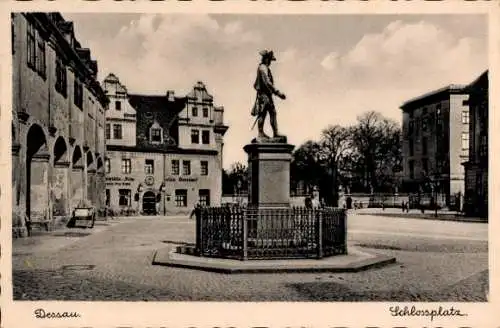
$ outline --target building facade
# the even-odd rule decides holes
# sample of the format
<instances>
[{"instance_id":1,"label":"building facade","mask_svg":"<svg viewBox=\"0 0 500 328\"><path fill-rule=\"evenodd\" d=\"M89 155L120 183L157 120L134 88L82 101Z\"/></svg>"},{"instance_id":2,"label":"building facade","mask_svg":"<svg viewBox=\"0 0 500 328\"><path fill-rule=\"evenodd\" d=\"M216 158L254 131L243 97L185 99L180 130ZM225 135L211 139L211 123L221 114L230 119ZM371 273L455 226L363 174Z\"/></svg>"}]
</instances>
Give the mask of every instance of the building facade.
<instances>
[{"instance_id":1,"label":"building facade","mask_svg":"<svg viewBox=\"0 0 500 328\"><path fill-rule=\"evenodd\" d=\"M402 147L403 159L403 174L402 183L404 192L432 194L439 205L459 210L461 206L464 193L464 169L462 163L467 161L469 149L469 122L470 116L468 102L469 96L463 86L451 85L407 101L401 107L403 114L403 143Z\"/></svg>"},{"instance_id":2,"label":"building facade","mask_svg":"<svg viewBox=\"0 0 500 328\"><path fill-rule=\"evenodd\" d=\"M488 218L488 119L489 115L488 78L488 72L486 71L466 88L470 95L469 101L470 113L470 135L469 160L464 163L465 171L465 186L464 209L465 214L469 216L475 216L484 218Z\"/></svg>"},{"instance_id":3,"label":"building facade","mask_svg":"<svg viewBox=\"0 0 500 328\"><path fill-rule=\"evenodd\" d=\"M93 206L100 209L103 204L105 179L104 174L105 143L104 136L105 112L108 100L96 78L98 69L97 62L92 60L90 50L82 46L75 37L73 23L64 19L59 13L13 13L11 17L13 98L12 105L12 149L13 229L24 229L24 216L34 220L36 216L54 223L67 220L76 206Z\"/></svg>"},{"instance_id":4,"label":"building facade","mask_svg":"<svg viewBox=\"0 0 500 328\"><path fill-rule=\"evenodd\" d=\"M106 204L115 213L121 214L126 213L161 215L190 213L197 203L207 206L220 206L222 193L222 175L223 137L228 128L223 122L224 108L215 106L213 99L202 82L198 82L187 96L176 97L173 91L167 91L165 95L146 95L130 94L113 73L104 80L104 87L110 103L106 116L107 157L105 161L106 179Z\"/></svg>"}]
</instances>

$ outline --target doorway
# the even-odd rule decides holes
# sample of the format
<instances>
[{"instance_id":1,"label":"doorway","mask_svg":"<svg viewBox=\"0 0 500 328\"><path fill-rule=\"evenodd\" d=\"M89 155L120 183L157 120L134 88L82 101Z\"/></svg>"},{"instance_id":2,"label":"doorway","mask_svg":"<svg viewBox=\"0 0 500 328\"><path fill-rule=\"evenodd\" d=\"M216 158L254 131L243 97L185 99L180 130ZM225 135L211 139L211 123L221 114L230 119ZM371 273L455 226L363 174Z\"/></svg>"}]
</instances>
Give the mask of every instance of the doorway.
<instances>
[{"instance_id":1,"label":"doorway","mask_svg":"<svg viewBox=\"0 0 500 328\"><path fill-rule=\"evenodd\" d=\"M143 198L143 207L142 205L143 210L143 214L150 215L155 215L157 214L156 209L156 196L154 192L152 191L148 191L144 193Z\"/></svg>"}]
</instances>

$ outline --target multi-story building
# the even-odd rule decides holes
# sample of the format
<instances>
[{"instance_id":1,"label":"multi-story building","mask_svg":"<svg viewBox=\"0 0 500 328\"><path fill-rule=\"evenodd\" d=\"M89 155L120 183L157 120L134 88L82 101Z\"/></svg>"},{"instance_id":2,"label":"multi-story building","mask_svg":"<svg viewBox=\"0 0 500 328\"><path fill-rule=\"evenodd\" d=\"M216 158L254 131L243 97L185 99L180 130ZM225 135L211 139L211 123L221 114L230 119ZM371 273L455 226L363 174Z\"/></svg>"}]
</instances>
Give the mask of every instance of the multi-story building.
<instances>
[{"instance_id":1,"label":"multi-story building","mask_svg":"<svg viewBox=\"0 0 500 328\"><path fill-rule=\"evenodd\" d=\"M401 107L403 114L403 143L402 147L403 159L403 187L406 192L432 193L437 196L436 200L439 205L454 208L459 206L464 193L464 169L462 163L467 160L469 148L469 116L468 95L463 86L450 85L405 102Z\"/></svg>"},{"instance_id":2,"label":"multi-story building","mask_svg":"<svg viewBox=\"0 0 500 328\"><path fill-rule=\"evenodd\" d=\"M220 205L222 193L222 167L223 137L228 128L223 122L224 107L215 107L213 99L202 82L198 82L186 97L175 97L173 90L163 95L146 95L130 94L114 74L109 74L103 83L110 102L106 115L107 156L105 166L107 174L106 191L106 204L115 212L121 213L129 211L141 214L177 214L190 212L197 203L207 206Z\"/></svg>"},{"instance_id":3,"label":"multi-story building","mask_svg":"<svg viewBox=\"0 0 500 328\"><path fill-rule=\"evenodd\" d=\"M67 219L75 207L83 205L95 207L99 209L104 198L104 169L105 143L104 136L105 110L108 100L96 78L98 69L96 61L92 60L90 50L81 46L75 37L73 23L64 19L60 13L15 13L11 15L12 39L12 81L13 85L12 114L12 159L13 211L16 217L33 219L37 216L55 223L60 219ZM23 229L24 219L13 222L14 229Z\"/></svg>"},{"instance_id":4,"label":"multi-story building","mask_svg":"<svg viewBox=\"0 0 500 328\"><path fill-rule=\"evenodd\" d=\"M488 90L488 71L486 71L466 88L470 96L469 100L470 116L470 137L469 160L464 163L465 171L465 186L464 209L465 214L469 216L488 217L488 116L488 107L489 103Z\"/></svg>"}]
</instances>

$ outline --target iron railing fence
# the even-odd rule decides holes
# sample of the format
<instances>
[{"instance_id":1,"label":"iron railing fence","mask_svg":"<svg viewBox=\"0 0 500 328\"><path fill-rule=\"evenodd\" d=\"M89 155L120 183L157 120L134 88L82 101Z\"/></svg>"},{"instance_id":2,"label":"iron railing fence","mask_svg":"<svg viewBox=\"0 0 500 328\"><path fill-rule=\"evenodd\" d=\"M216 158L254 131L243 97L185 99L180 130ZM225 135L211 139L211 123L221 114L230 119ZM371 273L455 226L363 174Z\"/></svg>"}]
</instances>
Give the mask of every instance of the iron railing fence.
<instances>
[{"instance_id":1,"label":"iron railing fence","mask_svg":"<svg viewBox=\"0 0 500 328\"><path fill-rule=\"evenodd\" d=\"M321 258L334 255L347 253L346 240L346 210L338 208L328 208L308 209L300 207L295 207L284 209L272 209L232 207L208 207L199 209L196 216L196 249L199 256L229 258L244 260L253 259Z\"/></svg>"}]
</instances>

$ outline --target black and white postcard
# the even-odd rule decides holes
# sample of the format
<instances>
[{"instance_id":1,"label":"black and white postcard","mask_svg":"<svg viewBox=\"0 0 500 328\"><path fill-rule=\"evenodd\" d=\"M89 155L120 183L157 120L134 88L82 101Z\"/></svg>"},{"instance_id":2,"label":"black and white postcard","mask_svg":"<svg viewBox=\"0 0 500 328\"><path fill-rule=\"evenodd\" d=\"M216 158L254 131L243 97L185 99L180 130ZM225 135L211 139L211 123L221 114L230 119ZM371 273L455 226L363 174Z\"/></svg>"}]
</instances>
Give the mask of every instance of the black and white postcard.
<instances>
[{"instance_id":1,"label":"black and white postcard","mask_svg":"<svg viewBox=\"0 0 500 328\"><path fill-rule=\"evenodd\" d=\"M227 2L142 2L90 1L7 2L1 5L2 54L1 68L2 210L2 311L6 327L346 327L390 326L493 327L498 288L495 283L498 217L495 154L498 125L494 119L499 61L498 7L493 2L361 1L275 1Z\"/></svg>"}]
</instances>

